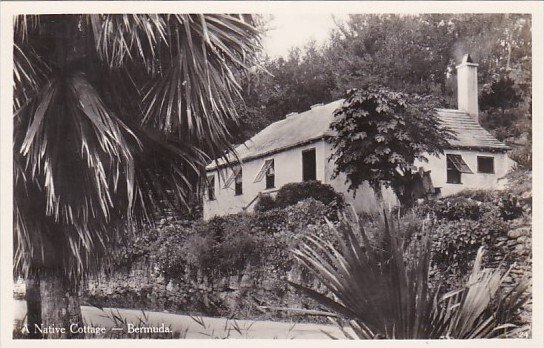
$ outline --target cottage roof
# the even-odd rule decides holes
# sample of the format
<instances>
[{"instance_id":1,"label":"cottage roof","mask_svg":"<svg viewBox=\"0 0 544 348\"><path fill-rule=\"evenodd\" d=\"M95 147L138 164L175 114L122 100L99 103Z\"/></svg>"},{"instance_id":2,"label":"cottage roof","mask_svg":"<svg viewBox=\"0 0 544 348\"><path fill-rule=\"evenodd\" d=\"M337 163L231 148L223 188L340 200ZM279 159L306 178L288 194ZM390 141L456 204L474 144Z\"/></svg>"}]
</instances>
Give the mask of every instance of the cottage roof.
<instances>
[{"instance_id":1,"label":"cottage roof","mask_svg":"<svg viewBox=\"0 0 544 348\"><path fill-rule=\"evenodd\" d=\"M446 109L437 109L437 114L442 123L454 132L456 139L450 140L450 145L454 148L465 148L477 150L498 151L505 151L510 149L510 147L499 141L479 124L472 116L460 110Z\"/></svg>"},{"instance_id":2,"label":"cottage roof","mask_svg":"<svg viewBox=\"0 0 544 348\"><path fill-rule=\"evenodd\" d=\"M246 161L270 155L291 148L303 145L322 138L330 133L329 126L333 119L333 112L341 106L344 100L340 99L325 105L316 106L309 110L298 114L289 115L285 118L270 125L261 131L249 140L235 148L239 160ZM442 109L437 109L437 114L441 121L456 133L456 139L450 142L453 148L467 148L496 151L507 151L509 147L497 140L479 124L476 120L466 113L458 110ZM225 164L225 159L220 159L209 164L205 169L210 170ZM229 161L235 161L235 155L228 154Z\"/></svg>"}]
</instances>

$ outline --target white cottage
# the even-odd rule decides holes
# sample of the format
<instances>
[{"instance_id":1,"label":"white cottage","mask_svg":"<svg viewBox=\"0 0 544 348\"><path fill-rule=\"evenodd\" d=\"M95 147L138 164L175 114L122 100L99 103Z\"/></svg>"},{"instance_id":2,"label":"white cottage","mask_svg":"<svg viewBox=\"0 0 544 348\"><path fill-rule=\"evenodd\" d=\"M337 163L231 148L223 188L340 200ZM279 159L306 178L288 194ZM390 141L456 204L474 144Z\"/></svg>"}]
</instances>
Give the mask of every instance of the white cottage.
<instances>
[{"instance_id":1,"label":"white cottage","mask_svg":"<svg viewBox=\"0 0 544 348\"><path fill-rule=\"evenodd\" d=\"M320 104L312 106L310 110L300 113L291 113L283 119L268 126L245 143L235 148L239 159L230 154L229 165L223 159L210 163L206 168L209 185L204 196L204 219L244 211L251 211L260 194L274 195L280 187L288 183L310 180L317 180L330 185L339 192L344 193L347 202L352 203L357 210L370 212L377 209L376 198L369 186L365 185L358 190L356 197L347 191L344 175L332 179L334 163L328 161L333 149L324 139L330 132L329 126L333 119L333 112L342 105L343 99L324 105ZM515 163L506 154L510 148L496 139L478 123L478 104L477 65L471 61L470 56L465 55L461 64L457 66L458 86L458 110L444 109L437 109L437 117L456 133L456 139L450 142L451 146L440 156L429 156L429 162L413 164L430 172L436 192L442 195L449 195L468 188L500 188L501 184L500 180ZM396 204L396 198L392 190L383 190L382 194L386 204Z\"/></svg>"}]
</instances>

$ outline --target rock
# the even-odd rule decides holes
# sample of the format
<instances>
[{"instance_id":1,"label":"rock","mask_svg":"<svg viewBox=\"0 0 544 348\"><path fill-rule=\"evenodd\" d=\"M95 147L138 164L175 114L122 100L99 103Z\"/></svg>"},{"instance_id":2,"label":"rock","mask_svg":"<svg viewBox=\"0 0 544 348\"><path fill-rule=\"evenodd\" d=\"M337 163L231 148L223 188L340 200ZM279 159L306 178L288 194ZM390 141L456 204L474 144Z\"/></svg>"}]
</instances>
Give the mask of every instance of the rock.
<instances>
[{"instance_id":1,"label":"rock","mask_svg":"<svg viewBox=\"0 0 544 348\"><path fill-rule=\"evenodd\" d=\"M526 227L520 227L522 228L518 228L508 231L508 233L507 234L509 238L515 239L520 237L523 236L529 236L531 233L530 228Z\"/></svg>"},{"instance_id":2,"label":"rock","mask_svg":"<svg viewBox=\"0 0 544 348\"><path fill-rule=\"evenodd\" d=\"M523 218L517 218L512 220L509 222L509 226L512 230L513 229L520 227L524 224Z\"/></svg>"},{"instance_id":3,"label":"rock","mask_svg":"<svg viewBox=\"0 0 544 348\"><path fill-rule=\"evenodd\" d=\"M521 244L517 244L514 249L514 251L516 254L523 255L527 252L525 245Z\"/></svg>"},{"instance_id":4,"label":"rock","mask_svg":"<svg viewBox=\"0 0 544 348\"><path fill-rule=\"evenodd\" d=\"M530 238L526 236L522 236L517 238L517 242L520 243L524 244L528 241L530 241Z\"/></svg>"},{"instance_id":5,"label":"rock","mask_svg":"<svg viewBox=\"0 0 544 348\"><path fill-rule=\"evenodd\" d=\"M517 244L517 240L512 239L512 240L507 241L506 245L509 246L513 246Z\"/></svg>"}]
</instances>

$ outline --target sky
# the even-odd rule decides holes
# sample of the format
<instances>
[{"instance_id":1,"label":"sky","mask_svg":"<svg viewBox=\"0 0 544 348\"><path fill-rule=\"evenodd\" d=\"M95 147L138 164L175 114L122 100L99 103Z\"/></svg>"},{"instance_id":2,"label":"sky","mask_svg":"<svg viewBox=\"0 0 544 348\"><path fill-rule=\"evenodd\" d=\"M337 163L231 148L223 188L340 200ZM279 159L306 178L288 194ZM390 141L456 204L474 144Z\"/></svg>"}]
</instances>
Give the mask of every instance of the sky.
<instances>
[{"instance_id":1,"label":"sky","mask_svg":"<svg viewBox=\"0 0 544 348\"><path fill-rule=\"evenodd\" d=\"M328 37L329 31L335 26L333 17L342 20L348 16L344 14L336 15L329 13L318 13L296 14L287 13L285 14L275 14L271 15L271 20L267 26L270 30L267 33L263 41L264 50L272 57L287 56L290 49L295 46L303 47L307 43L312 40L316 40L318 44L323 43Z\"/></svg>"}]
</instances>

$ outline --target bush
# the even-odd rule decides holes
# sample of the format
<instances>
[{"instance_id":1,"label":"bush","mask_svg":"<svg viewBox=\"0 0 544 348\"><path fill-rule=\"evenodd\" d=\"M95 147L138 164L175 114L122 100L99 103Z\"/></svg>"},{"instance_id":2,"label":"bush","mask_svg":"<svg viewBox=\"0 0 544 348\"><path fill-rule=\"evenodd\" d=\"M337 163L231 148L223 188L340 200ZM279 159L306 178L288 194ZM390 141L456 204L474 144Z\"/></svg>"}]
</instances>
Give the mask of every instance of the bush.
<instances>
[{"instance_id":1,"label":"bush","mask_svg":"<svg viewBox=\"0 0 544 348\"><path fill-rule=\"evenodd\" d=\"M308 198L312 198L323 203L323 204L328 206L343 207L345 203L344 198L341 194L337 192L329 184L323 184L318 181L306 181L308 182L293 183L287 184L281 187L279 190L275 200L275 204L277 208L284 208L288 206L293 205Z\"/></svg>"},{"instance_id":2,"label":"bush","mask_svg":"<svg viewBox=\"0 0 544 348\"><path fill-rule=\"evenodd\" d=\"M486 212L498 210L500 217L504 220L511 220L520 217L523 213L523 208L521 203L515 195L508 191L484 190L463 190L457 194L436 200L430 201L414 208L414 210L418 215L423 216L430 214L441 220L453 221L464 220L477 220Z\"/></svg>"},{"instance_id":3,"label":"bush","mask_svg":"<svg viewBox=\"0 0 544 348\"><path fill-rule=\"evenodd\" d=\"M273 197L269 195L261 195L255 205L254 211L257 212L263 212L271 210L275 208L276 207L276 203Z\"/></svg>"},{"instance_id":4,"label":"bush","mask_svg":"<svg viewBox=\"0 0 544 348\"><path fill-rule=\"evenodd\" d=\"M495 265L497 259L504 259L508 261L513 261L513 255L504 249L504 242L498 243L506 237L509 226L508 221L522 215L523 211L517 200L507 191L485 190L464 190L454 195L428 202L414 208L416 215L423 217L429 215L435 217L437 221L433 241L432 265L434 269L433 280L435 284L441 283L444 290L452 289L461 284L463 280L462 276L470 271L470 263L475 257L479 247L483 245L488 251L485 260L487 265Z\"/></svg>"},{"instance_id":5,"label":"bush","mask_svg":"<svg viewBox=\"0 0 544 348\"><path fill-rule=\"evenodd\" d=\"M506 337L516 332L516 310L527 302L528 298L522 294L529 287L529 282L524 280L517 284L513 291L501 291L500 286L504 279L502 270L482 269L483 247L478 250L470 277L457 292L440 297L437 290L429 287L430 275L428 265L431 252L430 236L427 229L407 247L403 237L411 233L398 231L403 224L391 221L390 216L380 228L382 234L388 242L385 247L376 249L369 241L369 237L358 221L341 220L338 227L331 225L331 229L336 231L338 247L320 238L307 237L294 252L294 256L320 280L328 291L318 291L295 282L289 282L292 286L337 314L339 324L343 329L347 324L352 330L351 334L342 329L346 336L367 339L383 338L394 339L481 338ZM523 328L528 331L531 326L527 325Z\"/></svg>"}]
</instances>

